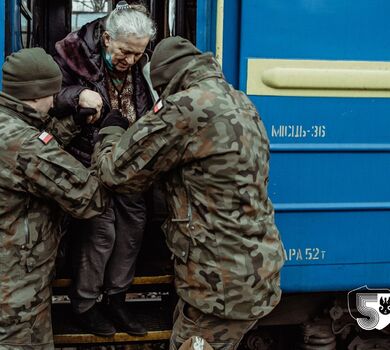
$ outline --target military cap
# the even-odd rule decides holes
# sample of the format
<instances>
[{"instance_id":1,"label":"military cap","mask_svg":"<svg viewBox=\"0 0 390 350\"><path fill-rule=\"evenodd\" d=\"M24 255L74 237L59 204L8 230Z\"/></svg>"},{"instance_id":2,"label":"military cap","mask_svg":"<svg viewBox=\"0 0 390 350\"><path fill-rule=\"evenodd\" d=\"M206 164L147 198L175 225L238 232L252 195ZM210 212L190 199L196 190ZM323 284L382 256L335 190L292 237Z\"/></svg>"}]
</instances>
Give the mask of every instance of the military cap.
<instances>
[{"instance_id":1,"label":"military cap","mask_svg":"<svg viewBox=\"0 0 390 350\"><path fill-rule=\"evenodd\" d=\"M168 84L175 74L182 69L196 56L202 53L189 41L179 36L165 38L156 46L151 60L150 71L153 88L157 88Z\"/></svg>"},{"instance_id":2,"label":"military cap","mask_svg":"<svg viewBox=\"0 0 390 350\"><path fill-rule=\"evenodd\" d=\"M2 69L3 73L2 83L4 92L12 96L22 100L28 100L50 96L59 92L61 87L62 79L62 75L60 69L51 56L46 53L42 48L29 48L20 50L12 54L7 57Z\"/></svg>"}]
</instances>

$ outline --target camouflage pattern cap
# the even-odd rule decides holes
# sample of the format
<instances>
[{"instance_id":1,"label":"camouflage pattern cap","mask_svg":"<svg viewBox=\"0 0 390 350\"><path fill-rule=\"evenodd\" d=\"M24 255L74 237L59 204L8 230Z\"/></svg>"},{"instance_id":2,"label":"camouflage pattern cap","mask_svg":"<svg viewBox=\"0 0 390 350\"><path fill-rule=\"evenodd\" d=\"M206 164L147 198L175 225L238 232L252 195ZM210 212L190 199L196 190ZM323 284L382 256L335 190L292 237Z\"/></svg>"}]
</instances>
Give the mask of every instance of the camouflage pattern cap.
<instances>
[{"instance_id":1,"label":"camouflage pattern cap","mask_svg":"<svg viewBox=\"0 0 390 350\"><path fill-rule=\"evenodd\" d=\"M46 53L42 48L30 48L20 50L8 56L3 66L3 91L8 94L21 100L28 100L50 96L59 92L61 87L62 77L60 69L51 56Z\"/></svg>"},{"instance_id":2,"label":"camouflage pattern cap","mask_svg":"<svg viewBox=\"0 0 390 350\"><path fill-rule=\"evenodd\" d=\"M150 69L152 84L154 88L161 86L167 85L177 72L184 68L184 66L196 56L202 54L191 42L179 36L170 37L163 40L156 46L151 60Z\"/></svg>"}]
</instances>

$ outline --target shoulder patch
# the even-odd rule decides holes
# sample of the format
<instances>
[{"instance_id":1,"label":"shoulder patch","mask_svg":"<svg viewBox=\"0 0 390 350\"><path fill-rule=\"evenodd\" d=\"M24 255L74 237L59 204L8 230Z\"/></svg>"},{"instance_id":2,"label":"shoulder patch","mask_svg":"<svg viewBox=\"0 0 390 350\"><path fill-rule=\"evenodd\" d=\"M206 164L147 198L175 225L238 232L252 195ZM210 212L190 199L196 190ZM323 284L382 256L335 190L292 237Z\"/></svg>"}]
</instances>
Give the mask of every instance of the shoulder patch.
<instances>
[{"instance_id":1,"label":"shoulder patch","mask_svg":"<svg viewBox=\"0 0 390 350\"><path fill-rule=\"evenodd\" d=\"M162 109L164 105L162 100L160 98L155 104L153 108L153 110L155 114L157 113Z\"/></svg>"},{"instance_id":2,"label":"shoulder patch","mask_svg":"<svg viewBox=\"0 0 390 350\"><path fill-rule=\"evenodd\" d=\"M53 135L52 135L45 131L43 131L39 136L38 138L46 145L47 144L53 139Z\"/></svg>"}]
</instances>

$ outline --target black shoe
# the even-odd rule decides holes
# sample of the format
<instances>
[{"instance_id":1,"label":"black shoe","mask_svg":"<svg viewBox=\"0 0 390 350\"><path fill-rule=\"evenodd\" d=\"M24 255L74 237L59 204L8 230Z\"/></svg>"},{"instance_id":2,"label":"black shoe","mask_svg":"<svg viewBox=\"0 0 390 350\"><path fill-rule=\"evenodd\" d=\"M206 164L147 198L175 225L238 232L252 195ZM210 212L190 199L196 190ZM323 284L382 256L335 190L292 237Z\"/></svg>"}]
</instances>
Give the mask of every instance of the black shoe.
<instances>
[{"instance_id":1,"label":"black shoe","mask_svg":"<svg viewBox=\"0 0 390 350\"><path fill-rule=\"evenodd\" d=\"M111 322L105 318L98 308L97 303L91 308L87 310L87 311L77 315L77 320L81 328L87 332L100 336L107 337L113 336L116 332L116 330Z\"/></svg>"},{"instance_id":2,"label":"black shoe","mask_svg":"<svg viewBox=\"0 0 390 350\"><path fill-rule=\"evenodd\" d=\"M146 328L139 323L135 318L130 315L125 302L125 297L126 293L120 293L108 296L107 299L106 306L107 314L117 329L123 332L127 333L131 335L142 336L147 334Z\"/></svg>"}]
</instances>

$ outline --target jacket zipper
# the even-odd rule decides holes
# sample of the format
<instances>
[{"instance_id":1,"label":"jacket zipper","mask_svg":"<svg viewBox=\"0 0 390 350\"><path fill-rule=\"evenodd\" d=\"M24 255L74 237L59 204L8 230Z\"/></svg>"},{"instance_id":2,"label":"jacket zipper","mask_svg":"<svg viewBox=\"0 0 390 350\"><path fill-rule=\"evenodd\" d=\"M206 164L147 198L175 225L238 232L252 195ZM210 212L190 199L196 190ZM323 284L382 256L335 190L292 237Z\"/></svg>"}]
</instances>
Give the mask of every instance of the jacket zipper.
<instances>
[{"instance_id":1,"label":"jacket zipper","mask_svg":"<svg viewBox=\"0 0 390 350\"><path fill-rule=\"evenodd\" d=\"M187 200L187 217L185 218L173 218L172 217L171 222L179 222L183 223L187 222L186 229L187 227L188 234L194 246L197 246L197 243L194 237L191 232L195 229L195 227L192 222L192 212L191 197L191 193L190 189L186 184L186 183L184 179L183 170L181 170L181 180L186 194Z\"/></svg>"},{"instance_id":2,"label":"jacket zipper","mask_svg":"<svg viewBox=\"0 0 390 350\"><path fill-rule=\"evenodd\" d=\"M24 220L25 229L26 243L26 247L29 247L30 244L31 236L28 223L28 216L30 205L30 200L28 197L26 205L26 214Z\"/></svg>"},{"instance_id":3,"label":"jacket zipper","mask_svg":"<svg viewBox=\"0 0 390 350\"><path fill-rule=\"evenodd\" d=\"M29 228L28 221L29 203L30 201L28 197L27 202L25 208L24 224L25 242L21 245L20 250L21 260L20 258L20 263L26 270L28 272L27 260L28 258L28 253L30 246L31 236Z\"/></svg>"}]
</instances>

